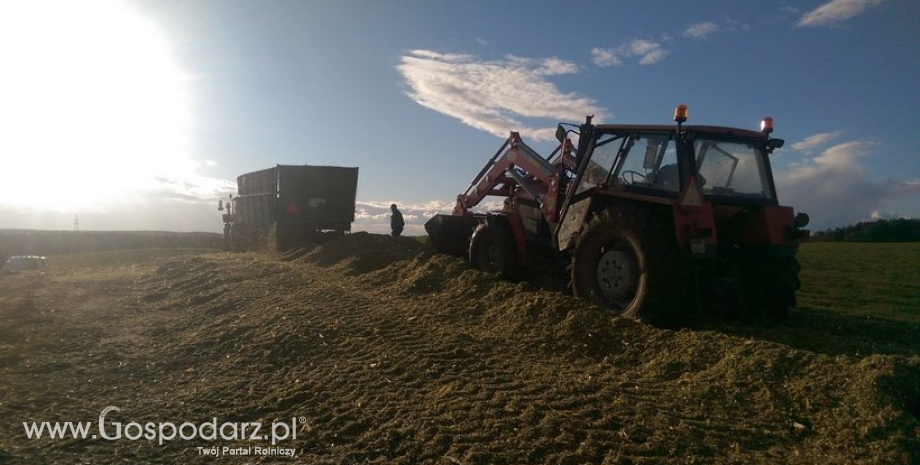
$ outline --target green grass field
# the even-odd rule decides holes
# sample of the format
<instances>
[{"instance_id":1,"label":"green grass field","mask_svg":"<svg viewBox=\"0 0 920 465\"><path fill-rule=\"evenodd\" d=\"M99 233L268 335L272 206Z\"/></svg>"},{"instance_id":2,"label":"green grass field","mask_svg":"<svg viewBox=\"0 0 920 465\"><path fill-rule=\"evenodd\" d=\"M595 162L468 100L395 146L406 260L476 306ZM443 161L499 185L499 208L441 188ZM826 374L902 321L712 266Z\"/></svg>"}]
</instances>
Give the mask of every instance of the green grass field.
<instances>
[{"instance_id":1,"label":"green grass field","mask_svg":"<svg viewBox=\"0 0 920 465\"><path fill-rule=\"evenodd\" d=\"M736 335L772 341L816 352L864 356L877 353L886 354L920 355L920 243L808 243L802 245L799 252L802 287L798 294L798 308L791 311L787 321L773 326L740 323L730 324L708 324L701 327Z\"/></svg>"},{"instance_id":2,"label":"green grass field","mask_svg":"<svg viewBox=\"0 0 920 465\"><path fill-rule=\"evenodd\" d=\"M900 243L880 244L858 243L810 243L802 245L800 253L802 289L799 295L799 306L805 308L832 310L841 314L864 317L880 317L896 321L916 324L920 323L920 243Z\"/></svg>"}]
</instances>

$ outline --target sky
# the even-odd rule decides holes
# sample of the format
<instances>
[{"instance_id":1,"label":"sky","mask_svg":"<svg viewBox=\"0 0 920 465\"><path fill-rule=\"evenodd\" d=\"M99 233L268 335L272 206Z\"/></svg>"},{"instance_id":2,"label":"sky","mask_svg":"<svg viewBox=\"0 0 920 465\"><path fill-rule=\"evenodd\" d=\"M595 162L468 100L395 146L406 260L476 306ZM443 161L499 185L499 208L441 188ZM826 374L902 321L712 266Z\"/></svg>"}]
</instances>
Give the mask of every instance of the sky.
<instances>
[{"instance_id":1,"label":"sky","mask_svg":"<svg viewBox=\"0 0 920 465\"><path fill-rule=\"evenodd\" d=\"M430 215L451 210L454 200L513 130L542 154L552 151L556 122L580 123L591 113L596 122L670 124L676 104L689 105L689 123L757 129L764 116L775 118L774 137L785 139L787 146L771 155L780 202L810 214L814 230L881 218L920 217L920 27L920 2L909 0L726 1L684 2L529 1L179 0L3 0L0 13L0 228L111 230L221 231L217 200L235 192L236 175L281 164L359 166L356 230L387 231L389 203L400 204L410 234L419 234Z\"/></svg>"}]
</instances>

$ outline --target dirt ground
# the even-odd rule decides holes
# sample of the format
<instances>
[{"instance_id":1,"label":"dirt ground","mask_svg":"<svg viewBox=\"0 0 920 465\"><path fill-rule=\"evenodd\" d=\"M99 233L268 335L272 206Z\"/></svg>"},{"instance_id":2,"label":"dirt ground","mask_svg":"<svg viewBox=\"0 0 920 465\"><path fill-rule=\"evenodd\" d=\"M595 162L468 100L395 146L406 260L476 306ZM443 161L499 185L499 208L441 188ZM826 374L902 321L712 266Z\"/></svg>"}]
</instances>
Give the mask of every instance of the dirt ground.
<instances>
[{"instance_id":1,"label":"dirt ground","mask_svg":"<svg viewBox=\"0 0 920 465\"><path fill-rule=\"evenodd\" d=\"M834 355L796 349L780 344L697 329L663 330L608 315L605 311L563 294L507 282L471 269L463 260L429 253L415 240L359 233L283 256L217 253L160 258L140 264L53 269L43 276L0 276L0 463L248 463L633 464L920 463L920 355ZM296 456L205 456L197 448L269 446L264 440L168 440L28 439L22 422L95 422L107 405L120 407L105 422L238 422L295 422L298 437L279 441L278 447L296 448Z\"/></svg>"}]
</instances>

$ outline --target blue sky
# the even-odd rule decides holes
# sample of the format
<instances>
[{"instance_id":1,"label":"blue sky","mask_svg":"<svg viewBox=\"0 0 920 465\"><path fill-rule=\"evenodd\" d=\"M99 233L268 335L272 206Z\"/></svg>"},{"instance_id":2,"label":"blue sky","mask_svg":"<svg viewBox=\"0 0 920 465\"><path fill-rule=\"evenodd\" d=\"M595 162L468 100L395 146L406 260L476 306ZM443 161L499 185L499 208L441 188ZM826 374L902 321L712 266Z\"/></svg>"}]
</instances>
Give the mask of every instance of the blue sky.
<instances>
[{"instance_id":1,"label":"blue sky","mask_svg":"<svg viewBox=\"0 0 920 465\"><path fill-rule=\"evenodd\" d=\"M71 229L76 214L83 229L220 230L216 198L231 193L236 175L278 164L324 164L360 167L358 229L384 230L389 202L402 204L412 233L432 214L448 208L512 129L520 131L535 148L548 153L556 121L580 122L588 112L607 123L669 123L676 103L690 105L690 123L757 128L762 117L772 116L787 147L772 156L781 202L811 214L814 227L821 228L881 217L920 217L920 137L916 130L920 108L920 3L908 0L641 2L462 1L197 1L107 0L72 2L31 0L0 5L0 58L8 71L0 75L0 173L16 180L0 186L0 228Z\"/></svg>"}]
</instances>

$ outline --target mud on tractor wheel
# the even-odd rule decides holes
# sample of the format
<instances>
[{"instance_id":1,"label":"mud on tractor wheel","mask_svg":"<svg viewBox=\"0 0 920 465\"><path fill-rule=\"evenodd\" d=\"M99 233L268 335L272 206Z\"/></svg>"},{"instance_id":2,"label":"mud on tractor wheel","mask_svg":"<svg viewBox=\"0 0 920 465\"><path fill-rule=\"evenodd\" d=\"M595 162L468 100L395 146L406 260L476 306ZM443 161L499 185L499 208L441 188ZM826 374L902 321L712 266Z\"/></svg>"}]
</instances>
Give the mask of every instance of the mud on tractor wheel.
<instances>
[{"instance_id":1,"label":"mud on tractor wheel","mask_svg":"<svg viewBox=\"0 0 920 465\"><path fill-rule=\"evenodd\" d=\"M673 314L687 301L689 279L686 267L681 261L673 230L667 218L647 208L629 205L623 205L609 208L599 213L586 226L574 247L571 268L571 287L575 295L619 311L622 315L652 322L661 320Z\"/></svg>"},{"instance_id":2,"label":"mud on tractor wheel","mask_svg":"<svg viewBox=\"0 0 920 465\"><path fill-rule=\"evenodd\" d=\"M517 267L514 248L515 247L513 237L508 223L499 217L490 216L476 228L471 237L469 251L469 259L474 268L491 273L497 273L504 279L513 279L516 274Z\"/></svg>"}]
</instances>

